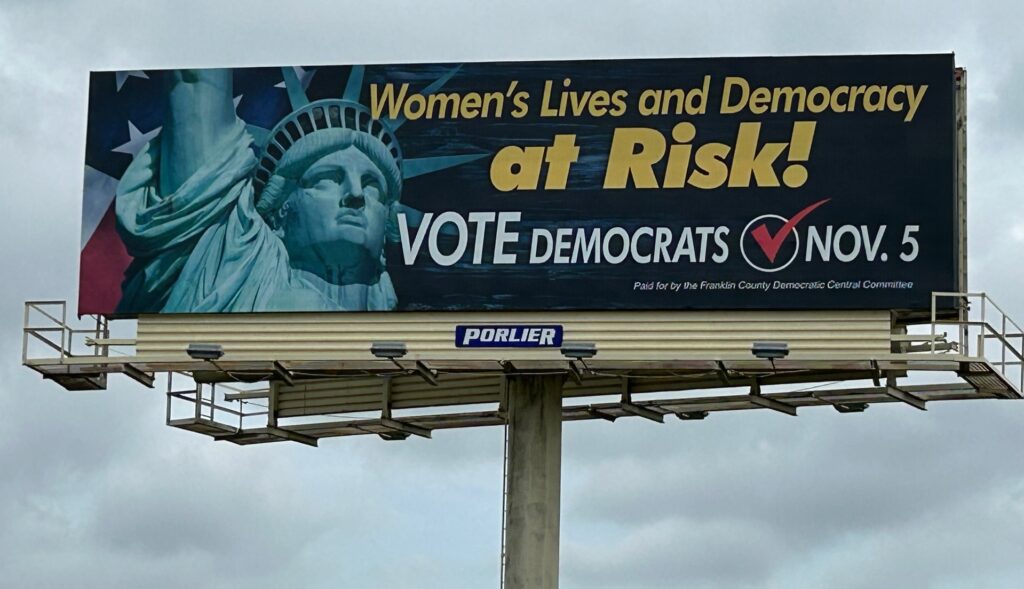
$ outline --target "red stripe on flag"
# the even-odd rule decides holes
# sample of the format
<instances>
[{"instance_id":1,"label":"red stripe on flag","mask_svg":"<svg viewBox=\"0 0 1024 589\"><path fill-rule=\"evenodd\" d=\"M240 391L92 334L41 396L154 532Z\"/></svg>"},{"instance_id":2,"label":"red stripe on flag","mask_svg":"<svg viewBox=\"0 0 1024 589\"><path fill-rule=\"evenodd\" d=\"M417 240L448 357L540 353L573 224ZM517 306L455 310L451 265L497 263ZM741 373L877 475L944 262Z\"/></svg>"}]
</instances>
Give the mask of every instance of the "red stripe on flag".
<instances>
[{"instance_id":1,"label":"red stripe on flag","mask_svg":"<svg viewBox=\"0 0 1024 589\"><path fill-rule=\"evenodd\" d=\"M121 297L121 284L125 270L132 260L116 231L114 206L112 202L98 226L82 250L80 260L79 314L113 314Z\"/></svg>"}]
</instances>

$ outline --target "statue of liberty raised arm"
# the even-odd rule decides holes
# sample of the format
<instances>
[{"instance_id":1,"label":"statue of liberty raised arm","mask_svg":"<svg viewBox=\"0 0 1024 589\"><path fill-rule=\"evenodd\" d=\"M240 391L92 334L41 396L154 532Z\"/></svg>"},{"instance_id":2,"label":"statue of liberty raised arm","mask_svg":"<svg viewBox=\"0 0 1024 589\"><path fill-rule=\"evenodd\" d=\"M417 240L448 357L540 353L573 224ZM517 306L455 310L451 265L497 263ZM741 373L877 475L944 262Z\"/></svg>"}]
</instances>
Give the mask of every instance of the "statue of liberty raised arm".
<instances>
[{"instance_id":1,"label":"statue of liberty raised arm","mask_svg":"<svg viewBox=\"0 0 1024 589\"><path fill-rule=\"evenodd\" d=\"M119 182L116 199L117 228L133 260L125 274L118 313L161 312L346 311L394 309L398 301L383 259L385 242L397 236L396 219L403 178L402 155L391 124L372 118L369 109L358 103L363 68L355 66L343 98L308 101L291 67L282 69L293 110L270 131L254 152L254 138L234 111L231 70L179 70L169 76L167 105L162 131L135 158ZM412 167L407 176L449 167L480 156L454 156Z\"/></svg>"}]
</instances>

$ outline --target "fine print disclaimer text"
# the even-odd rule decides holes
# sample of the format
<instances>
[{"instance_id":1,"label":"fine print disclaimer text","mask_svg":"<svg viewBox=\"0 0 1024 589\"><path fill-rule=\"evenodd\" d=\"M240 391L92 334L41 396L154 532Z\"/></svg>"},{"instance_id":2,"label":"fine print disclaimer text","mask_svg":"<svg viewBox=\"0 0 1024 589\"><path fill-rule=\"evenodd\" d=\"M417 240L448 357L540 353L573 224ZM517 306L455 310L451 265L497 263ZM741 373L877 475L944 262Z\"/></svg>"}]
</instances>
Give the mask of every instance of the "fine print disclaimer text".
<instances>
[{"instance_id":1,"label":"fine print disclaimer text","mask_svg":"<svg viewBox=\"0 0 1024 589\"><path fill-rule=\"evenodd\" d=\"M757 291L761 292L794 290L798 291L817 290L896 290L913 289L914 285L913 281L893 280L868 280L846 281L829 280L792 282L775 280L771 281L733 281L729 280L715 281L652 281L633 281L632 291L666 291L670 292L689 291L712 291L735 290Z\"/></svg>"}]
</instances>

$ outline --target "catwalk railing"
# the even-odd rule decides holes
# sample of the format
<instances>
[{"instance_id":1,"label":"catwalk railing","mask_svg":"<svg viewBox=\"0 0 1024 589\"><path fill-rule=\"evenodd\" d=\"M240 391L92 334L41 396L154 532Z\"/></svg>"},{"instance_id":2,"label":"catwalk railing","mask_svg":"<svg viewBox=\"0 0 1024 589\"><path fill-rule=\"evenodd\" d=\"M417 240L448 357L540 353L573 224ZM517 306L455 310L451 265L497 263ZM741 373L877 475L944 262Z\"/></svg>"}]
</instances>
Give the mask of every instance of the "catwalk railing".
<instances>
[{"instance_id":1,"label":"catwalk railing","mask_svg":"<svg viewBox=\"0 0 1024 589\"><path fill-rule=\"evenodd\" d=\"M944 353L939 343L943 334L956 344L955 349L963 356L983 358L1020 392L1024 390L1024 329L984 292L934 292L932 296L930 324L932 338L927 350L932 354ZM944 308L942 302L951 302L961 310L958 318L943 319L940 315Z\"/></svg>"}]
</instances>

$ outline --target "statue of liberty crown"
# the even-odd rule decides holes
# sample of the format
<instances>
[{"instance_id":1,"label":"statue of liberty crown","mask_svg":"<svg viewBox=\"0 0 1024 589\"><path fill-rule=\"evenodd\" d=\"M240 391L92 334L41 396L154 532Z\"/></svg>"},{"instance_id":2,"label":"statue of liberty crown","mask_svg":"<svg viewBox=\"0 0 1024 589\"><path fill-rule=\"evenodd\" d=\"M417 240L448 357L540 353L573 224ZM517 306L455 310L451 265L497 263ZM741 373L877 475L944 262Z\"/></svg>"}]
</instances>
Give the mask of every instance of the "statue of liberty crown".
<instances>
[{"instance_id":1,"label":"statue of liberty crown","mask_svg":"<svg viewBox=\"0 0 1024 589\"><path fill-rule=\"evenodd\" d=\"M270 130L250 126L249 131L256 139L259 146L254 182L257 210L265 215L280 207L287 195L284 186L313 161L337 149L353 145L362 151L381 168L388 181L388 195L393 202L399 199L403 180L457 166L484 157L488 154L465 154L446 156L405 159L395 131L405 123L404 117L378 119L373 117L370 109L359 102L365 66L353 66L341 99L331 98L310 102L293 67L283 67L282 73L292 110ZM459 70L459 65L419 92L424 95L435 93Z\"/></svg>"},{"instance_id":2,"label":"statue of liberty crown","mask_svg":"<svg viewBox=\"0 0 1024 589\"><path fill-rule=\"evenodd\" d=\"M384 145L397 167L401 168L402 152L395 133L383 122L372 117L369 109L363 105L342 99L324 99L309 103L292 111L271 130L260 150L260 160L256 171L255 184L258 194L273 175L286 152L304 138L320 131L331 129L341 129L369 135L375 138Z\"/></svg>"}]
</instances>

